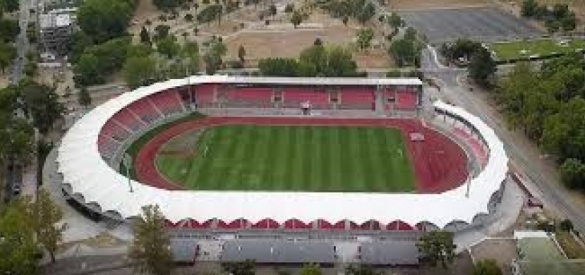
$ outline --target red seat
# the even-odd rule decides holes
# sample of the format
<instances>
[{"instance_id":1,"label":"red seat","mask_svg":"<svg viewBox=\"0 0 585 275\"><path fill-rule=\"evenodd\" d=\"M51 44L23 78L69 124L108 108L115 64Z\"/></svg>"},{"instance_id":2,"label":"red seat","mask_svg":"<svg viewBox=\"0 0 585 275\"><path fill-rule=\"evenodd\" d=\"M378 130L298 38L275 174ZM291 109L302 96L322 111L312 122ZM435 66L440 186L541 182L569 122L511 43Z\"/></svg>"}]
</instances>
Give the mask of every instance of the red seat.
<instances>
[{"instance_id":1,"label":"red seat","mask_svg":"<svg viewBox=\"0 0 585 275\"><path fill-rule=\"evenodd\" d=\"M184 111L181 101L177 92L173 91L163 91L149 96L150 100L155 104L158 109L166 115L170 115Z\"/></svg>"},{"instance_id":2,"label":"red seat","mask_svg":"<svg viewBox=\"0 0 585 275\"><path fill-rule=\"evenodd\" d=\"M358 87L353 88L344 88L340 93L340 109L372 109L375 103L375 97L374 92L372 88Z\"/></svg>"},{"instance_id":3,"label":"red seat","mask_svg":"<svg viewBox=\"0 0 585 275\"><path fill-rule=\"evenodd\" d=\"M415 92L405 91L399 91L397 92L396 93L396 107L397 109L408 110L412 110L416 109L418 98L416 93Z\"/></svg>"},{"instance_id":4,"label":"red seat","mask_svg":"<svg viewBox=\"0 0 585 275\"><path fill-rule=\"evenodd\" d=\"M321 90L317 90L313 88L286 88L283 92L283 101L285 107L290 107L295 108L299 107L301 103L305 102L309 102L312 106L312 108L319 109L326 109L330 108L329 93L325 91Z\"/></svg>"}]
</instances>

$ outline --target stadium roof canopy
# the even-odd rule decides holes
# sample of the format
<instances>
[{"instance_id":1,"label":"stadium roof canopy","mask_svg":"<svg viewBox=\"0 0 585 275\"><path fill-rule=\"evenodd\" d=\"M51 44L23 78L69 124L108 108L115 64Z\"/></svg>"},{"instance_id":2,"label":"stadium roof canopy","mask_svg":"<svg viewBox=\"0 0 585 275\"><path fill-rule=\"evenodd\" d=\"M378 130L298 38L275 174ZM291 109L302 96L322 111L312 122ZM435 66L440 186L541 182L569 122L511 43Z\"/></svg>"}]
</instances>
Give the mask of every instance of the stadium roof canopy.
<instances>
[{"instance_id":1,"label":"stadium roof canopy","mask_svg":"<svg viewBox=\"0 0 585 275\"><path fill-rule=\"evenodd\" d=\"M95 108L72 126L64 137L58 150L59 171L63 176L65 187L76 198L87 205L92 204L103 213L118 213L123 219L140 215L142 206L156 203L169 221L176 222L189 218L201 221L217 218L227 222L243 218L255 223L268 217L280 223L295 218L307 223L319 219L335 222L346 219L360 224L373 219L385 224L398 220L414 225L424 221L442 227L454 221L472 222L476 215L488 212L488 203L493 193L498 190L506 176L508 159L502 143L491 128L480 119L460 108L441 102L435 102L435 108L453 114L473 125L485 140L490 152L488 161L483 171L470 181L469 196L465 185L440 194L358 193L268 192L162 190L132 180L134 192L130 192L127 179L109 166L102 158L98 150L98 136L102 127L113 115L136 100L155 93L189 84L210 83L320 84L369 85L422 85L419 79L305 78L261 78L218 76L199 76L158 83L126 93Z\"/></svg>"}]
</instances>

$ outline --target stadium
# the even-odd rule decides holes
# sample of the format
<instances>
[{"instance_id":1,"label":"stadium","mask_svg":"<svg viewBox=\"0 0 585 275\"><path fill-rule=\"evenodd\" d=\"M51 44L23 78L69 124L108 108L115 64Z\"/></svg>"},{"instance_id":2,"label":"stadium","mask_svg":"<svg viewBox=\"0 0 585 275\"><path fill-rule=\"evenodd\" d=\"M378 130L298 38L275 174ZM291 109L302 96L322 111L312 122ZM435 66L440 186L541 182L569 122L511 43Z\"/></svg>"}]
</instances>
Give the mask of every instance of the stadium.
<instances>
[{"instance_id":1,"label":"stadium","mask_svg":"<svg viewBox=\"0 0 585 275\"><path fill-rule=\"evenodd\" d=\"M136 89L112 99L90 111L73 125L61 141L57 156L58 170L63 178L63 192L67 198L101 218L123 222L139 216L142 206L158 204L170 227L196 231L271 230L289 231L382 232L454 229L483 223L494 209L502 192L502 182L506 179L508 159L503 145L494 132L482 120L460 108L441 101L429 102L422 92L422 83L419 79L397 78L292 78L227 76L213 75L171 80Z\"/></svg>"}]
</instances>

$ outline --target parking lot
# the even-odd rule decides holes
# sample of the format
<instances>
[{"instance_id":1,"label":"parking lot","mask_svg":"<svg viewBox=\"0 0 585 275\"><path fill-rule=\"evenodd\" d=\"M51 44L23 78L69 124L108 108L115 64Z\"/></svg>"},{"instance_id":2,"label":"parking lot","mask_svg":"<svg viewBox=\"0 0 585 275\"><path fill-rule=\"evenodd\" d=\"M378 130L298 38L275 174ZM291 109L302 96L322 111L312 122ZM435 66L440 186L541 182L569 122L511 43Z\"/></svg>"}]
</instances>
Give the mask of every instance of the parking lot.
<instances>
[{"instance_id":1,"label":"parking lot","mask_svg":"<svg viewBox=\"0 0 585 275\"><path fill-rule=\"evenodd\" d=\"M493 42L541 36L545 34L524 20L494 8L466 8L464 9L448 9L400 12L400 14L408 26L412 26L420 32L425 34L431 44L438 44L453 41L459 38L467 38L484 42Z\"/></svg>"}]
</instances>

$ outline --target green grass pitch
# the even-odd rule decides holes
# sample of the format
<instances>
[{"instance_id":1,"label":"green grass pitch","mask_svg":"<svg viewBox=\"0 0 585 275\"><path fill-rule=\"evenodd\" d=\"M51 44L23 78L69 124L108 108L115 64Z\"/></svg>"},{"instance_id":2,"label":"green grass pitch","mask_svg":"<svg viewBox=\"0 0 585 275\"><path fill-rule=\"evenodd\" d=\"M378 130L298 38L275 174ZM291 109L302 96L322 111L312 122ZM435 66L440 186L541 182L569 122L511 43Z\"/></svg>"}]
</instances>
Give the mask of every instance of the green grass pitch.
<instances>
[{"instance_id":1,"label":"green grass pitch","mask_svg":"<svg viewBox=\"0 0 585 275\"><path fill-rule=\"evenodd\" d=\"M157 168L163 175L172 181L194 190L234 190L279 191L348 192L413 192L415 188L415 176L401 132L396 129L376 127L322 126L280 126L230 125L208 128L200 137L192 154L175 154L160 152L156 158Z\"/></svg>"}]
</instances>

